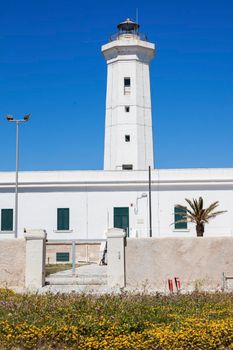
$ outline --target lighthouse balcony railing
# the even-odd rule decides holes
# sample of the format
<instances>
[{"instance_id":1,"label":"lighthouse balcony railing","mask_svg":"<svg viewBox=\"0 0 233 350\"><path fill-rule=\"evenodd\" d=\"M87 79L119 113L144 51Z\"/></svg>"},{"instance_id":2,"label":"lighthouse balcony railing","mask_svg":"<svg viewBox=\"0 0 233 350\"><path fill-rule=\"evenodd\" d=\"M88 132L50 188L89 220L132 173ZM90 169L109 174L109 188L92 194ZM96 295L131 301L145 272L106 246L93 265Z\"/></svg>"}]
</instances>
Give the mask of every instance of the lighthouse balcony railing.
<instances>
[{"instance_id":1,"label":"lighthouse balcony railing","mask_svg":"<svg viewBox=\"0 0 233 350\"><path fill-rule=\"evenodd\" d=\"M130 37L135 36L135 38L136 38L143 41L148 41L148 40L147 36L143 33L135 32L121 31L119 32L114 34L110 36L110 42L113 41L118 40L122 37L126 37L128 36Z\"/></svg>"}]
</instances>

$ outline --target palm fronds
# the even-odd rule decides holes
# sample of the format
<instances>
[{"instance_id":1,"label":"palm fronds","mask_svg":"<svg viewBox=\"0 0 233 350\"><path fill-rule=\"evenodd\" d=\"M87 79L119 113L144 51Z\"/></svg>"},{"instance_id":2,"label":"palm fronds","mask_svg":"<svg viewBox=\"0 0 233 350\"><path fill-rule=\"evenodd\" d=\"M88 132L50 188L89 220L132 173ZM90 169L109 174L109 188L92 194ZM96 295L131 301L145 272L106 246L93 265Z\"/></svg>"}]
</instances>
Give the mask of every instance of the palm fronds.
<instances>
[{"instance_id":1,"label":"palm fronds","mask_svg":"<svg viewBox=\"0 0 233 350\"><path fill-rule=\"evenodd\" d=\"M214 218L219 215L224 213L227 211L215 211L215 209L219 206L219 202L217 201L216 201L211 204L205 210L203 206L204 205L203 198L199 196L199 199L193 199L191 200L186 198L185 201L187 202L188 206L189 207L187 207L183 205L176 205L176 209L177 208L181 209L181 212L179 214L180 219L174 222L176 223L191 222L196 224L197 225L201 225L204 227L204 223L209 223L209 220Z\"/></svg>"}]
</instances>

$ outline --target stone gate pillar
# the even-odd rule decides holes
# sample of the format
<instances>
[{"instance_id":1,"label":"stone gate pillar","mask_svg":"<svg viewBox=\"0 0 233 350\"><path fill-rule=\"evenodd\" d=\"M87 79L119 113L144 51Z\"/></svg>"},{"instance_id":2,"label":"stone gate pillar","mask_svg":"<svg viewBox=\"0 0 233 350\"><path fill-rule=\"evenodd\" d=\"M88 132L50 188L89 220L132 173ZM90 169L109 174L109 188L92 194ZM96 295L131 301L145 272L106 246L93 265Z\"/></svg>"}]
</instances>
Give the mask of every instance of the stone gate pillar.
<instances>
[{"instance_id":1,"label":"stone gate pillar","mask_svg":"<svg viewBox=\"0 0 233 350\"><path fill-rule=\"evenodd\" d=\"M26 247L26 255L25 278L25 287L29 289L33 289L34 290L43 287L45 284L45 265L46 243L46 232L43 230L30 230L25 233Z\"/></svg>"},{"instance_id":2,"label":"stone gate pillar","mask_svg":"<svg viewBox=\"0 0 233 350\"><path fill-rule=\"evenodd\" d=\"M107 266L108 284L109 287L118 287L122 288L125 287L125 230L117 228L112 228L107 231L107 258L108 262Z\"/></svg>"}]
</instances>

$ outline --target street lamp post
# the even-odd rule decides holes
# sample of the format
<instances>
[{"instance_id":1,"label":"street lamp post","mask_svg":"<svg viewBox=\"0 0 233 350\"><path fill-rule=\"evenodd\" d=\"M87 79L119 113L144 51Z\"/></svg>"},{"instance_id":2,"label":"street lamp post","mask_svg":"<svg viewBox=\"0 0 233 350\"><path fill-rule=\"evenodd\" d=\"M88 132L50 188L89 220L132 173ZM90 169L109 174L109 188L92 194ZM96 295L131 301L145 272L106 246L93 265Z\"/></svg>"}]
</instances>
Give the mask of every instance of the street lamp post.
<instances>
[{"instance_id":1,"label":"street lamp post","mask_svg":"<svg viewBox=\"0 0 233 350\"><path fill-rule=\"evenodd\" d=\"M16 160L15 179L15 231L14 235L16 239L18 236L18 179L19 159L19 124L23 122L27 122L29 119L31 115L32 114L27 114L23 116L23 119L16 119L12 116L10 115L6 115L6 118L8 122L12 122L16 123Z\"/></svg>"}]
</instances>

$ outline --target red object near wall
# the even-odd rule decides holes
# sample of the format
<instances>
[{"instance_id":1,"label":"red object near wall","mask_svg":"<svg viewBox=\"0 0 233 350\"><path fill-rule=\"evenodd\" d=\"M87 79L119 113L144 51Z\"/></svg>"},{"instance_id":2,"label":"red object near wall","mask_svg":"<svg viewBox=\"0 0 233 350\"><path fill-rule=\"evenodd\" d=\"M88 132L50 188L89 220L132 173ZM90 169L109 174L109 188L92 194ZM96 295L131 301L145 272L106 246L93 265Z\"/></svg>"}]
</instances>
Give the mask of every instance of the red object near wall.
<instances>
[{"instance_id":1,"label":"red object near wall","mask_svg":"<svg viewBox=\"0 0 233 350\"><path fill-rule=\"evenodd\" d=\"M174 278L177 291L178 292L179 292L181 288L181 284L180 279L179 277L176 277Z\"/></svg>"},{"instance_id":2,"label":"red object near wall","mask_svg":"<svg viewBox=\"0 0 233 350\"><path fill-rule=\"evenodd\" d=\"M172 279L168 279L168 284L169 290L172 294L173 292L173 280Z\"/></svg>"}]
</instances>

